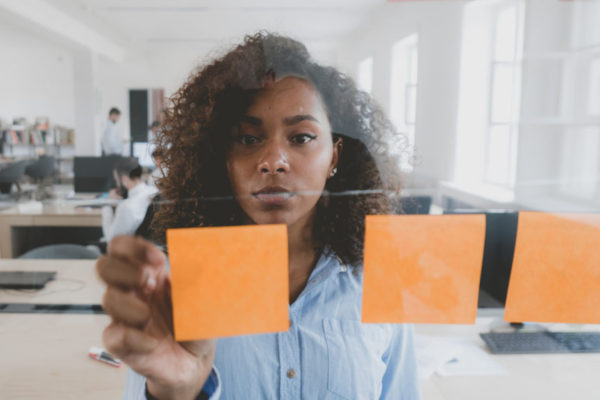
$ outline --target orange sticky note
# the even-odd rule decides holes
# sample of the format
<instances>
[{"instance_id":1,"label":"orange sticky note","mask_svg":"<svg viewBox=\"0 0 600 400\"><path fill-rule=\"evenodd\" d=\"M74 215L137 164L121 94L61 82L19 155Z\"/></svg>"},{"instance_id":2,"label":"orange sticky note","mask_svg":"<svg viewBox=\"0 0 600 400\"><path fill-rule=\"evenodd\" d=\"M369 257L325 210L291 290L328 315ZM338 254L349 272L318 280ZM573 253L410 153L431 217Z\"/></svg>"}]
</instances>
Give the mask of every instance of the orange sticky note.
<instances>
[{"instance_id":1,"label":"orange sticky note","mask_svg":"<svg viewBox=\"0 0 600 400\"><path fill-rule=\"evenodd\" d=\"M391 215L387 216L366 216L364 261L364 281L362 311L362 321L370 323L474 323L476 317L478 293L483 255L485 232L485 215Z\"/></svg>"},{"instance_id":2,"label":"orange sticky note","mask_svg":"<svg viewBox=\"0 0 600 400\"><path fill-rule=\"evenodd\" d=\"M288 304L289 306L287 230L286 225L252 225L254 226L193 228L172 229L167 231L167 240L171 270L174 328L176 340L181 341L248 334L284 331L289 329Z\"/></svg>"},{"instance_id":3,"label":"orange sticky note","mask_svg":"<svg viewBox=\"0 0 600 400\"><path fill-rule=\"evenodd\" d=\"M530 212L520 212L519 217L514 259L507 296L504 320L514 322L551 322L600 324L600 215L582 214L553 214Z\"/></svg>"}]
</instances>

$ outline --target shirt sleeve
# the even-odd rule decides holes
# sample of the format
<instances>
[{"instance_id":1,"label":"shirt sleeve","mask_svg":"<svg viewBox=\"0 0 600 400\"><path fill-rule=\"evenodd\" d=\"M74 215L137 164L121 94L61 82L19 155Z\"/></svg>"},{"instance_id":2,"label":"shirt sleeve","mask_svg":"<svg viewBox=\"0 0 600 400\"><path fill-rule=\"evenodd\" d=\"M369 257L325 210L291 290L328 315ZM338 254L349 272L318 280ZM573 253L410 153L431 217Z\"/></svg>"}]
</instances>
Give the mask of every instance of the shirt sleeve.
<instances>
[{"instance_id":1,"label":"shirt sleeve","mask_svg":"<svg viewBox=\"0 0 600 400\"><path fill-rule=\"evenodd\" d=\"M111 227L113 220L114 215L112 206L105 206L103 207L102 208L102 228L103 234L107 242L113 237L109 237L109 235L111 231Z\"/></svg>"},{"instance_id":2,"label":"shirt sleeve","mask_svg":"<svg viewBox=\"0 0 600 400\"><path fill-rule=\"evenodd\" d=\"M113 238L118 235L133 234L137 228L138 224L133 214L132 210L127 207L127 203L123 202L118 205L113 219L110 225L104 233L107 243Z\"/></svg>"},{"instance_id":3,"label":"shirt sleeve","mask_svg":"<svg viewBox=\"0 0 600 400\"><path fill-rule=\"evenodd\" d=\"M151 400L146 395L146 379L131 369L128 369L122 400ZM202 389L202 393L197 399L219 400L221 393L221 385L219 375L217 368L214 365L210 374Z\"/></svg>"},{"instance_id":4,"label":"shirt sleeve","mask_svg":"<svg viewBox=\"0 0 600 400\"><path fill-rule=\"evenodd\" d=\"M421 398L414 344L414 333L412 325L396 325L396 327L390 347L384 355L383 359L386 364L386 371L383 378L380 400L412 400Z\"/></svg>"}]
</instances>

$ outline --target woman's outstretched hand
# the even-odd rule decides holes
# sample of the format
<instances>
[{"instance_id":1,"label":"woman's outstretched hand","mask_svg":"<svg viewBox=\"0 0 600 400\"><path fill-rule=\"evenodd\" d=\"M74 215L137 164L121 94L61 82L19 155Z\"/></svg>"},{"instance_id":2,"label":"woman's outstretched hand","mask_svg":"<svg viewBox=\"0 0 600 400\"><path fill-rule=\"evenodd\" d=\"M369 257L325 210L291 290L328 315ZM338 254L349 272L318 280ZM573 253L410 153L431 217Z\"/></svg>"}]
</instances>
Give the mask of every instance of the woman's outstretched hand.
<instances>
[{"instance_id":1,"label":"woman's outstretched hand","mask_svg":"<svg viewBox=\"0 0 600 400\"><path fill-rule=\"evenodd\" d=\"M118 236L109 243L107 255L100 257L96 264L97 273L107 286L103 301L103 309L113 319L103 333L103 341L108 351L120 358L136 372L146 377L149 392L158 399L194 399L200 392L211 371L215 353L215 340L203 340L187 342L176 342L173 333L173 323L171 301L171 288L169 274L166 268L164 254L152 244L140 238L131 236Z\"/></svg>"}]
</instances>

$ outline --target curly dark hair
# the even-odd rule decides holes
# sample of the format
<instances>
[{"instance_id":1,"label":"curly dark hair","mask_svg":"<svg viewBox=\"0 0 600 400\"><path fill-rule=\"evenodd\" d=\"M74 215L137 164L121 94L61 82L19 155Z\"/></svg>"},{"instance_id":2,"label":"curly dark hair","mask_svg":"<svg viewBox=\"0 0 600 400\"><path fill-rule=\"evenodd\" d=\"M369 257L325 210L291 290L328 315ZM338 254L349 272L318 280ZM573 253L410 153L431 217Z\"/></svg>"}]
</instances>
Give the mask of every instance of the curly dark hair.
<instances>
[{"instance_id":1,"label":"curly dark hair","mask_svg":"<svg viewBox=\"0 0 600 400\"><path fill-rule=\"evenodd\" d=\"M166 229L180 227L242 225L244 213L234 199L226 168L226 155L231 142L231 128L238 123L267 78L293 76L309 81L322 97L329 117L334 139L341 136L343 140L343 150L337 166L338 173L329 180L317 205L314 233L314 237L319 249L329 249L346 264L355 266L362 263L365 215L391 213L391 199L399 192L398 156L394 156L404 144L402 135L398 135L392 125L367 93L358 90L351 79L334 68L322 66L313 61L304 45L290 38L263 32L246 37L243 43L221 57L195 70L184 84L172 97L158 141L168 173L160 182L163 201L153 221L158 240L163 242Z\"/></svg>"}]
</instances>

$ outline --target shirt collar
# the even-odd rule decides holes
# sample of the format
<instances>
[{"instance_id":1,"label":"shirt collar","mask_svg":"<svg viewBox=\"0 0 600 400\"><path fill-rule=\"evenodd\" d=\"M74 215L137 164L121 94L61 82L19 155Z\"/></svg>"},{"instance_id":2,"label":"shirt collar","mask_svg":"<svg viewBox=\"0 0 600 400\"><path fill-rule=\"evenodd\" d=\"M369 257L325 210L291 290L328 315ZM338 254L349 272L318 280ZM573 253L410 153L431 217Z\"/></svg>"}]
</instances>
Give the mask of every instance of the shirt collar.
<instances>
[{"instance_id":1,"label":"shirt collar","mask_svg":"<svg viewBox=\"0 0 600 400\"><path fill-rule=\"evenodd\" d=\"M340 258L332 251L328 248L325 248L322 252L320 257L315 267L311 273L308 281L316 280L314 281L322 281L326 280L332 273L336 272L340 273L344 273L348 271L348 266L344 264Z\"/></svg>"},{"instance_id":2,"label":"shirt collar","mask_svg":"<svg viewBox=\"0 0 600 400\"><path fill-rule=\"evenodd\" d=\"M146 185L142 182L137 185L129 190L128 193L129 197L134 197L140 194L144 191L144 186Z\"/></svg>"}]
</instances>

